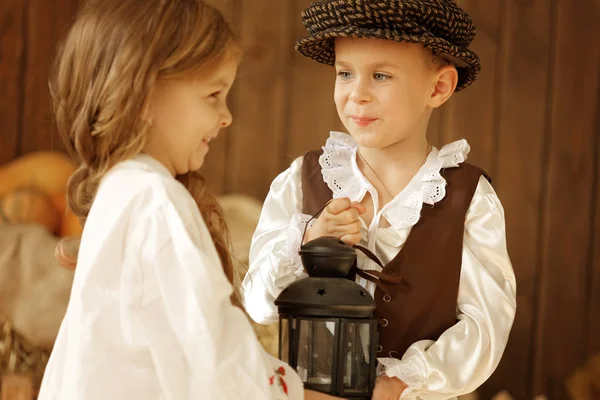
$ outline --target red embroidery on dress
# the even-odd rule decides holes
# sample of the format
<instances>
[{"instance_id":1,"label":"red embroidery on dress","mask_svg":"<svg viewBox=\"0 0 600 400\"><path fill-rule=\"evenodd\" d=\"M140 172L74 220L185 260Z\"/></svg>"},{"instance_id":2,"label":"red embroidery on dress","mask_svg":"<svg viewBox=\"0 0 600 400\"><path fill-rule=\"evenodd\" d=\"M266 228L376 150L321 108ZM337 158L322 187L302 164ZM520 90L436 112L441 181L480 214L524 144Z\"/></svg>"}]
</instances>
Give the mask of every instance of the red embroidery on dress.
<instances>
[{"instance_id":1,"label":"red embroidery on dress","mask_svg":"<svg viewBox=\"0 0 600 400\"><path fill-rule=\"evenodd\" d=\"M283 390L286 395L288 394L288 390L287 385L282 377L279 377L280 384Z\"/></svg>"},{"instance_id":2,"label":"red embroidery on dress","mask_svg":"<svg viewBox=\"0 0 600 400\"><path fill-rule=\"evenodd\" d=\"M278 385L285 394L288 395L288 388L286 383L283 377L283 375L284 377L286 372L284 367L283 366L278 368L275 372L275 375L276 373L278 380L277 378ZM275 376L274 374L273 376L269 377L269 385L271 386L274 384Z\"/></svg>"}]
</instances>

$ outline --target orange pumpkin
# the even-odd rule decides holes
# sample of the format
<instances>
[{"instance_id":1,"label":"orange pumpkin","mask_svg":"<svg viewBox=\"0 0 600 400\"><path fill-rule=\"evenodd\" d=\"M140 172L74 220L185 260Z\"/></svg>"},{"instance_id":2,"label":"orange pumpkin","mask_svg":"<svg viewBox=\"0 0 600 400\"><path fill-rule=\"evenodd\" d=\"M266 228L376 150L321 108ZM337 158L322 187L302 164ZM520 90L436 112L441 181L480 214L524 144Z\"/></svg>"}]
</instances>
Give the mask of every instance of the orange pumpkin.
<instances>
[{"instance_id":1,"label":"orange pumpkin","mask_svg":"<svg viewBox=\"0 0 600 400\"><path fill-rule=\"evenodd\" d=\"M0 167L0 210L6 214L3 222L12 223L39 223L45 226L56 235L81 237L82 228L77 217L67 208L66 193L68 179L72 175L76 168L75 164L63 153L50 151L41 151L26 154ZM49 198L44 198L46 194Z\"/></svg>"},{"instance_id":2,"label":"orange pumpkin","mask_svg":"<svg viewBox=\"0 0 600 400\"><path fill-rule=\"evenodd\" d=\"M52 196L52 202L60 213L61 217L57 234L62 237L80 237L82 233L82 227L79 220L67 206L67 199L65 193L63 193Z\"/></svg>"},{"instance_id":3,"label":"orange pumpkin","mask_svg":"<svg viewBox=\"0 0 600 400\"><path fill-rule=\"evenodd\" d=\"M64 153L48 151L49 152L35 152L24 155L0 167L0 199L11 192L24 187L35 188L44 193L51 196L65 193L68 180L76 168L73 162Z\"/></svg>"},{"instance_id":4,"label":"orange pumpkin","mask_svg":"<svg viewBox=\"0 0 600 400\"><path fill-rule=\"evenodd\" d=\"M52 233L56 233L59 227L60 217L59 213L48 196L41 192L35 189L19 189L5 195L2 199L0 205L0 214L4 222L10 224L38 224L44 226Z\"/></svg>"},{"instance_id":5,"label":"orange pumpkin","mask_svg":"<svg viewBox=\"0 0 600 400\"><path fill-rule=\"evenodd\" d=\"M70 209L67 209L65 213L62 216L58 233L59 236L64 237L73 237L80 238L83 230L80 222L78 218L74 215Z\"/></svg>"},{"instance_id":6,"label":"orange pumpkin","mask_svg":"<svg viewBox=\"0 0 600 400\"><path fill-rule=\"evenodd\" d=\"M50 196L50 199L53 204L59 213L62 214L67 210L67 197L65 192L61 192L61 193Z\"/></svg>"}]
</instances>

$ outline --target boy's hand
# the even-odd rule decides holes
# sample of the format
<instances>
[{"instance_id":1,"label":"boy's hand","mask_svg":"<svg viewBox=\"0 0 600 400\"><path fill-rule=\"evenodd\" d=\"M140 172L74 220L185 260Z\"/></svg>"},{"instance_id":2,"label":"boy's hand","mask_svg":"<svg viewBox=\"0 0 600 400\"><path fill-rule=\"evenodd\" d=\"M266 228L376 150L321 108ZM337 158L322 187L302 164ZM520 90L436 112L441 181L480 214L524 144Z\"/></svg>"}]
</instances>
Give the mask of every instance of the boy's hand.
<instances>
[{"instance_id":1,"label":"boy's hand","mask_svg":"<svg viewBox=\"0 0 600 400\"><path fill-rule=\"evenodd\" d=\"M304 399L307 400L343 400L340 398L336 397L325 394L318 392L305 389L304 392L305 396Z\"/></svg>"},{"instance_id":2,"label":"boy's hand","mask_svg":"<svg viewBox=\"0 0 600 400\"><path fill-rule=\"evenodd\" d=\"M361 241L361 237L360 231L361 225L359 217L367 210L362 204L355 202L351 202L349 198L333 199L323 211L313 226L307 230L303 244L323 236L331 236L340 239L349 245L353 245Z\"/></svg>"},{"instance_id":3,"label":"boy's hand","mask_svg":"<svg viewBox=\"0 0 600 400\"><path fill-rule=\"evenodd\" d=\"M408 386L401 380L395 377L379 376L375 382L375 387L373 393L372 400L398 400L403 392Z\"/></svg>"}]
</instances>

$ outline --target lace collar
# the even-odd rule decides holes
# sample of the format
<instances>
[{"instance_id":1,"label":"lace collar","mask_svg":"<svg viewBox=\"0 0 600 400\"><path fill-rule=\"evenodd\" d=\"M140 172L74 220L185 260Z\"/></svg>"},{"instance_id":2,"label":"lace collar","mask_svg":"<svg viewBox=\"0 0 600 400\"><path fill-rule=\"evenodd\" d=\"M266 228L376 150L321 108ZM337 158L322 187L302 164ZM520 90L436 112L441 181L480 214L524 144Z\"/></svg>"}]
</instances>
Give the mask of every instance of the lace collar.
<instances>
[{"instance_id":1,"label":"lace collar","mask_svg":"<svg viewBox=\"0 0 600 400\"><path fill-rule=\"evenodd\" d=\"M446 181L441 174L441 169L457 167L466 160L470 148L465 138L444 146L439 150L434 147L423 165L403 191L383 208L382 214L391 225L398 231L414 226L419 220L423 203L432 205L443 199L446 193ZM361 201L369 190L372 186L359 169L356 160L358 145L349 134L332 131L323 149L323 154L319 159L324 180L332 191L334 198L340 198L347 197L354 201Z\"/></svg>"}]
</instances>

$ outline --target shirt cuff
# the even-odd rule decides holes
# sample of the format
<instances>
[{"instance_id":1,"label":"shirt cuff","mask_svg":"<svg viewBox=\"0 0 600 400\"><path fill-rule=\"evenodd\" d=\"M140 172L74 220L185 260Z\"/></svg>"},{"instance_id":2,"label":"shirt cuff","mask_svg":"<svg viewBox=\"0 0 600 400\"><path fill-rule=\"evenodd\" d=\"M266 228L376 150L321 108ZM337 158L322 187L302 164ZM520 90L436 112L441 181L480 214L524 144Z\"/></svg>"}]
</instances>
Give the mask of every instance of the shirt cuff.
<instances>
[{"instance_id":1,"label":"shirt cuff","mask_svg":"<svg viewBox=\"0 0 600 400\"><path fill-rule=\"evenodd\" d=\"M285 247L285 253L289 261L290 272L299 277L304 277L308 276L304 269L299 252L302 243L305 230L310 228L317 220L307 221L311 220L312 216L307 214L297 213L299 214L294 214L290 222L288 232L288 236Z\"/></svg>"},{"instance_id":2,"label":"shirt cuff","mask_svg":"<svg viewBox=\"0 0 600 400\"><path fill-rule=\"evenodd\" d=\"M379 358L379 367L378 374L390 377L395 377L403 381L407 386L399 399L406 400L416 400L426 387L426 378L425 374L427 367L423 361L418 357L412 357L402 360L391 358Z\"/></svg>"}]
</instances>

